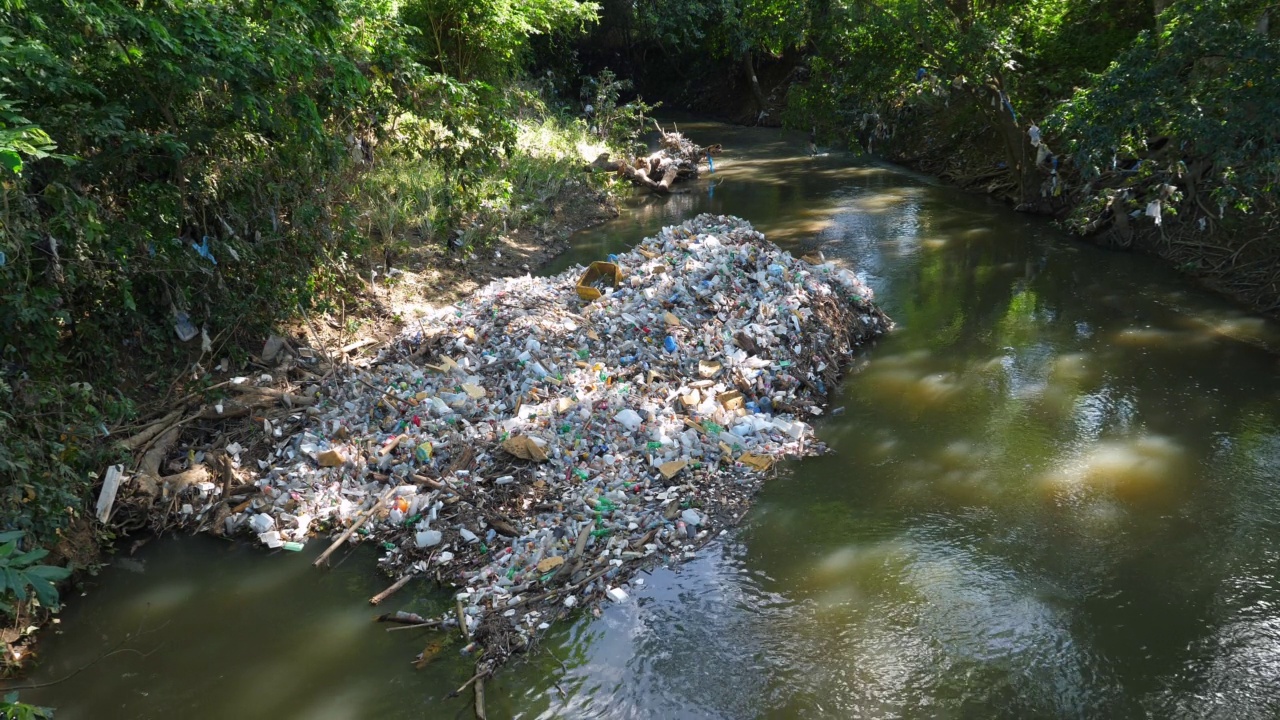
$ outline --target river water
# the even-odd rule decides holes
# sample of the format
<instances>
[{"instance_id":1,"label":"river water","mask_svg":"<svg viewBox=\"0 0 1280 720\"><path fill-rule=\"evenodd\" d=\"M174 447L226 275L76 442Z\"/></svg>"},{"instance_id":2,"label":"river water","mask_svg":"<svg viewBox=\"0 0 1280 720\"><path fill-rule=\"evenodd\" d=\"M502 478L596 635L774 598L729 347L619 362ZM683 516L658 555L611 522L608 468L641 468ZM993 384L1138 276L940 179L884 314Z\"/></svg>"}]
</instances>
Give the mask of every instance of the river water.
<instances>
[{"instance_id":1,"label":"river water","mask_svg":"<svg viewBox=\"0 0 1280 720\"><path fill-rule=\"evenodd\" d=\"M818 432L837 453L796 463L765 488L740 529L681 569L654 571L630 601L552 630L542 649L502 670L487 686L489 717L712 718L1271 718L1280 716L1280 340L1276 327L1207 294L1147 258L1108 253L1075 242L1046 223L887 166L846 156L805 157L805 136L692 122L681 128L698 141L726 145L716 173L679 196L637 198L610 224L581 233L557 268L623 249L659 227L705 211L742 215L784 247L821 250L863 274L899 328L870 351L832 403L846 411L819 423ZM309 567L322 541L299 554L275 554L201 538L156 541L90 580L87 600L75 599L43 643L36 681L66 680L22 698L58 707L58 719L469 718L471 697L447 698L474 667L450 645L422 671L408 662L439 636L416 630L386 632L365 601L387 583L373 569L372 550L358 548L328 572ZM413 585L386 603L387 609L436 610L448 594Z\"/></svg>"}]
</instances>

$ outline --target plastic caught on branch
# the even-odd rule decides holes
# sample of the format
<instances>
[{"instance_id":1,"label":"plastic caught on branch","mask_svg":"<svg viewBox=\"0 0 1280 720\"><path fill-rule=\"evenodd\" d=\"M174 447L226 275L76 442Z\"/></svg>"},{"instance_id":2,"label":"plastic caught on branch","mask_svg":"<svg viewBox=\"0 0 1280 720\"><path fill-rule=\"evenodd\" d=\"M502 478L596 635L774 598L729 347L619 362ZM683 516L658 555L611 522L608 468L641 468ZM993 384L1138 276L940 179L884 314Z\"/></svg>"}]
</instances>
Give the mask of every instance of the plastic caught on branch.
<instances>
[{"instance_id":1,"label":"plastic caught on branch","mask_svg":"<svg viewBox=\"0 0 1280 720\"><path fill-rule=\"evenodd\" d=\"M217 263L209 248L209 242L210 238L208 236L204 236L199 244L192 242L192 246L202 258L209 260L216 267Z\"/></svg>"},{"instance_id":2,"label":"plastic caught on branch","mask_svg":"<svg viewBox=\"0 0 1280 720\"><path fill-rule=\"evenodd\" d=\"M1018 118L1016 113L1012 106L1007 94L1002 91L1000 93L1000 101L1008 110L1015 124L1018 124Z\"/></svg>"}]
</instances>

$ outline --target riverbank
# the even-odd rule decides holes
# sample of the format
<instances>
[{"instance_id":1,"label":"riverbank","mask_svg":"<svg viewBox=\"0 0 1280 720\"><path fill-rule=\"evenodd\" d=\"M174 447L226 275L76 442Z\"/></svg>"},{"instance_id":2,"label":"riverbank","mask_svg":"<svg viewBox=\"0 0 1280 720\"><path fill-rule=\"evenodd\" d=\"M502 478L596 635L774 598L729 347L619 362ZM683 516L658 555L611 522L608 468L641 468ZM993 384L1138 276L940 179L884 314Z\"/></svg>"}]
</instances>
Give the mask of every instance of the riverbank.
<instances>
[{"instance_id":1,"label":"riverbank","mask_svg":"<svg viewBox=\"0 0 1280 720\"><path fill-rule=\"evenodd\" d=\"M535 643L556 619L609 599L622 603L638 570L682 562L743 517L770 466L785 457L821 453L806 421L821 415L827 396L858 349L890 327L855 274L832 263L794 260L738 219L703 215L615 258L626 282L600 300L586 305L573 288L577 269L546 279L521 278L487 283L473 298L423 313L374 357L353 357L339 365L312 348L280 345L272 372L230 381L223 399L195 399L130 440L142 457L138 473L129 470L106 507L115 531L200 532L231 538L253 534L268 547L302 551L309 538L350 526L317 564L347 539L375 542L389 550L378 564L398 579L379 601L415 578L461 589L458 615L405 616L476 640L481 678ZM657 345L650 326L665 328L666 341Z\"/></svg>"}]
</instances>

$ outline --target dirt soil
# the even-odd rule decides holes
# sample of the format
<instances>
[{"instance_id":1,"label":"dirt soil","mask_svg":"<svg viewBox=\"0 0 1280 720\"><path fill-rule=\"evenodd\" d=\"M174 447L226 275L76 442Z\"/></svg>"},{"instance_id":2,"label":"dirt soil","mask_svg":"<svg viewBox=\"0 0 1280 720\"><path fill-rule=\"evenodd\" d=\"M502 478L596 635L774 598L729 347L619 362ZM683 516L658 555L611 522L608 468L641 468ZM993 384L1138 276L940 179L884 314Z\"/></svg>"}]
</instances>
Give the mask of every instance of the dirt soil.
<instances>
[{"instance_id":1,"label":"dirt soil","mask_svg":"<svg viewBox=\"0 0 1280 720\"><path fill-rule=\"evenodd\" d=\"M377 348L395 336L426 307L450 304L467 296L495 278L524 275L536 271L569 247L569 237L576 231L594 226L619 215L617 204L611 196L584 183L564 190L550 201L549 218L539 226L518 228L500 235L493 244L469 253L455 252L438 243L416 243L391 260L373 284L367 282L356 303L336 313L301 320L286 328L293 341L321 349L337 350L364 339L376 342L350 352L358 354L375 354ZM249 348L256 355L260 347Z\"/></svg>"}]
</instances>

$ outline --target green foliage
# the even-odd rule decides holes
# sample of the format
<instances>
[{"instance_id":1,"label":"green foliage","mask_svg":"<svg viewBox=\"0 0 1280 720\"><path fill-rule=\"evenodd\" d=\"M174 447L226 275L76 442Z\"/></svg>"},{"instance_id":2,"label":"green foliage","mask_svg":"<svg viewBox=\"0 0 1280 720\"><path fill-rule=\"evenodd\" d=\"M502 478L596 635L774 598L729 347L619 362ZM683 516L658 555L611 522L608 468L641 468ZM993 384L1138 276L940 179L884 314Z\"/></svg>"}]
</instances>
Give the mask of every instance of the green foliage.
<instances>
[{"instance_id":1,"label":"green foliage","mask_svg":"<svg viewBox=\"0 0 1280 720\"><path fill-rule=\"evenodd\" d=\"M44 130L32 124L25 118L18 114L16 104L0 94L0 168L14 175L21 175L24 165L24 156L31 159L43 159L51 156L56 145ZM5 39L0 38L0 44Z\"/></svg>"},{"instance_id":2,"label":"green foliage","mask_svg":"<svg viewBox=\"0 0 1280 720\"><path fill-rule=\"evenodd\" d=\"M530 37L583 27L596 20L599 7L596 3L576 0L411 0L402 7L401 16L406 24L417 31L412 42L425 65L442 74L465 80L480 77L492 79L513 70Z\"/></svg>"},{"instance_id":3,"label":"green foliage","mask_svg":"<svg viewBox=\"0 0 1280 720\"><path fill-rule=\"evenodd\" d=\"M805 0L709 0L686 2L679 0L651 0L634 5L635 23L643 39L659 44L664 52L704 61L708 57L733 60L739 59L745 52L758 50L775 56L804 44L810 31L810 20L819 4Z\"/></svg>"},{"instance_id":4,"label":"green foliage","mask_svg":"<svg viewBox=\"0 0 1280 720\"><path fill-rule=\"evenodd\" d=\"M988 108L992 103L985 89L1005 93L1011 106L1020 116L1043 106L1050 92L1058 92L1085 78L1088 71L1118 52L1136 31L1135 4L1111 0L1035 0L1031 2L935 2L931 0L896 0L845 6L829 13L826 30L817 36L817 52L811 60L810 94L829 93L871 112L880 112L904 100L934 98L976 100Z\"/></svg>"},{"instance_id":5,"label":"green foliage","mask_svg":"<svg viewBox=\"0 0 1280 720\"><path fill-rule=\"evenodd\" d=\"M54 712L52 708L36 706L19 702L17 692L10 692L0 699L0 718L7 720L47 720L54 717Z\"/></svg>"},{"instance_id":6,"label":"green foliage","mask_svg":"<svg viewBox=\"0 0 1280 720\"><path fill-rule=\"evenodd\" d=\"M1276 78L1280 76L1280 41L1258 26L1271 4L1257 0L1182 0L1165 9L1162 32L1146 32L1089 85L1079 90L1055 112L1051 127L1069 142L1068 149L1085 179L1097 181L1104 173L1126 172L1133 177L1127 196L1134 207L1160 197L1164 185L1186 187L1196 210L1221 220L1228 208L1243 213L1268 213L1276 209L1280 191L1280 147L1273 123L1280 107ZM1177 209L1170 203L1165 212Z\"/></svg>"},{"instance_id":7,"label":"green foliage","mask_svg":"<svg viewBox=\"0 0 1280 720\"><path fill-rule=\"evenodd\" d=\"M16 610L10 599L14 599L23 604L32 596L45 608L56 608L58 604L58 592L55 583L69 577L71 571L67 568L36 564L48 554L48 550L38 547L24 552L18 550L19 541L27 534L23 531L0 532L0 611L12 615Z\"/></svg>"},{"instance_id":8,"label":"green foliage","mask_svg":"<svg viewBox=\"0 0 1280 720\"><path fill-rule=\"evenodd\" d=\"M67 522L76 517L91 483L89 470L102 468L119 460L114 449L104 442L106 427L122 422L133 414L133 403L114 393L100 392L89 384L33 378L30 373L23 373L12 379L13 385L0 374L0 475L8 480L0 489L0 519L11 526L25 530L40 538L52 538Z\"/></svg>"},{"instance_id":9,"label":"green foliage","mask_svg":"<svg viewBox=\"0 0 1280 720\"><path fill-rule=\"evenodd\" d=\"M619 105L622 94L632 89L634 84L629 80L619 80L613 72L606 68L596 76L586 78L581 92L584 102L592 107L593 126L598 137L608 145L627 155L642 147L639 138L646 129L647 117L660 105L648 105L639 97Z\"/></svg>"}]
</instances>

